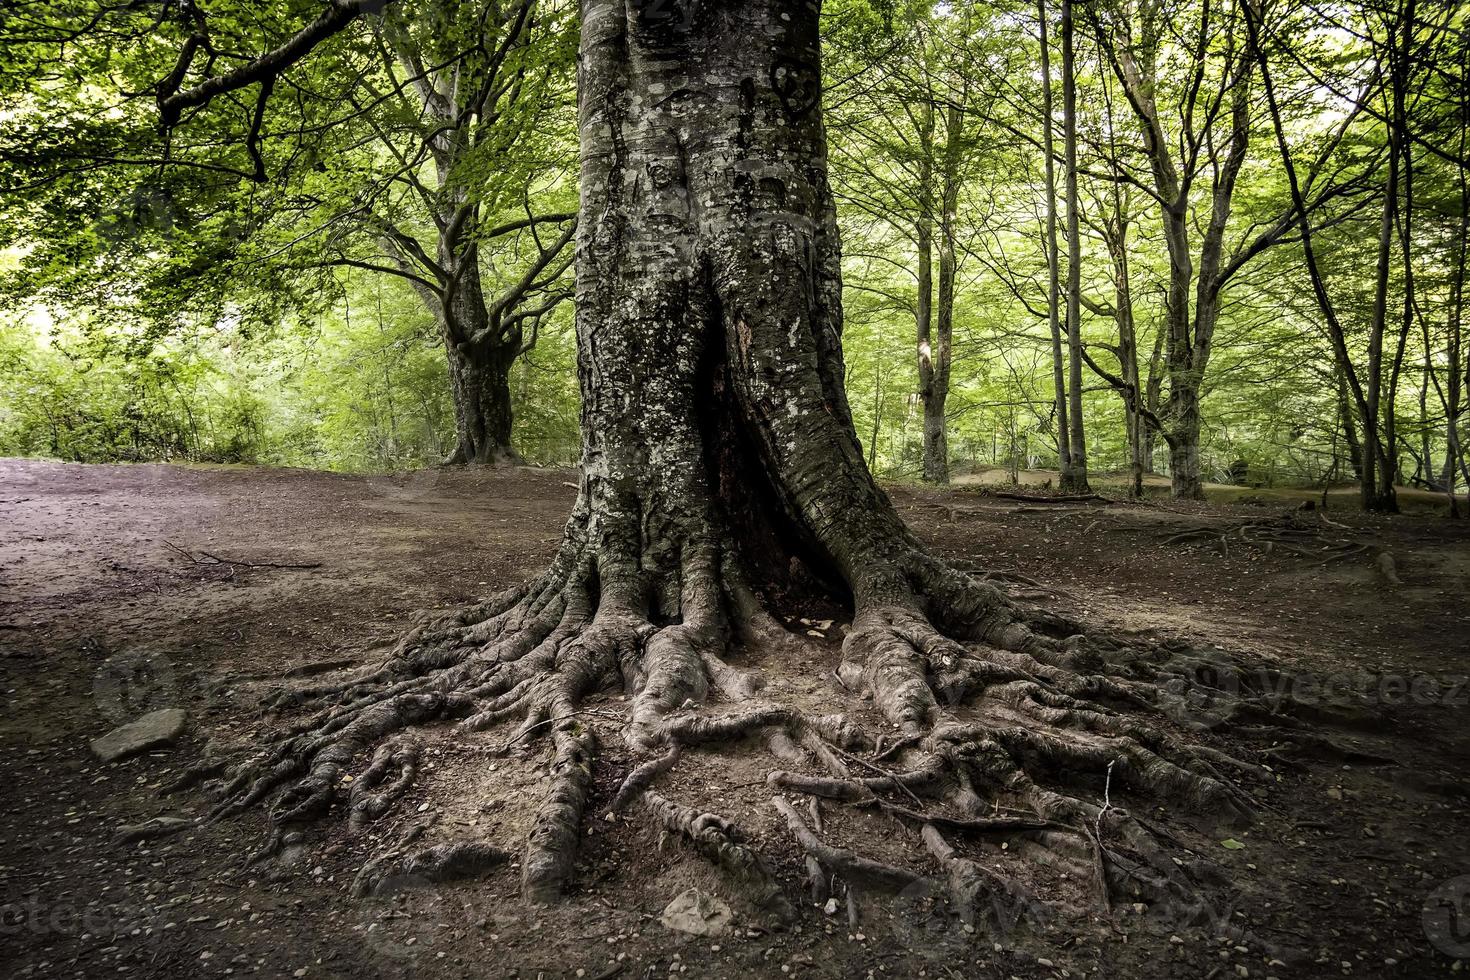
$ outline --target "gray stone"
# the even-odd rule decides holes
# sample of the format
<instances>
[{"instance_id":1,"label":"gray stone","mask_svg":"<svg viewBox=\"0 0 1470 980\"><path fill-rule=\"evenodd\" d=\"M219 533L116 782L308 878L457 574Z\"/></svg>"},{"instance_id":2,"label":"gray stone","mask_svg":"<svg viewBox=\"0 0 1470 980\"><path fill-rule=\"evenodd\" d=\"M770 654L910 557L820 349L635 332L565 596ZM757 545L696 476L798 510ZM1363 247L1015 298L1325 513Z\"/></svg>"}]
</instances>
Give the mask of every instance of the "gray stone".
<instances>
[{"instance_id":1,"label":"gray stone","mask_svg":"<svg viewBox=\"0 0 1470 980\"><path fill-rule=\"evenodd\" d=\"M153 711L90 742L92 751L104 762L113 762L155 748L172 744L182 732L187 717L185 709L172 708Z\"/></svg>"},{"instance_id":2,"label":"gray stone","mask_svg":"<svg viewBox=\"0 0 1470 980\"><path fill-rule=\"evenodd\" d=\"M196 826L196 822L190 819L167 816L158 816L137 824L120 826L116 839L121 843L152 839L171 835Z\"/></svg>"},{"instance_id":3,"label":"gray stone","mask_svg":"<svg viewBox=\"0 0 1470 980\"><path fill-rule=\"evenodd\" d=\"M733 917L732 909L722 900L694 888L690 888L676 896L665 909L660 920L665 928L694 935L715 936L726 932Z\"/></svg>"}]
</instances>

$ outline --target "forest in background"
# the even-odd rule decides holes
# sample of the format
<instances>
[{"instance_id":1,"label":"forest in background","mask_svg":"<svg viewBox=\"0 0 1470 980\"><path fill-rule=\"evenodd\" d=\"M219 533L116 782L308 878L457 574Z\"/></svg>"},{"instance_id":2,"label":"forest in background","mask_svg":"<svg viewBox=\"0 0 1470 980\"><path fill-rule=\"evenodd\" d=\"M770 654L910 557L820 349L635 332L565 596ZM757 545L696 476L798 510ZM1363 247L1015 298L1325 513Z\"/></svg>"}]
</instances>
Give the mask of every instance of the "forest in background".
<instances>
[{"instance_id":1,"label":"forest in background","mask_svg":"<svg viewBox=\"0 0 1470 980\"><path fill-rule=\"evenodd\" d=\"M1087 473L1164 474L1188 497L1193 479L1270 486L1367 482L1370 507L1390 510L1395 483L1453 494L1468 483L1462 440L1469 354L1462 341L1470 116L1465 15L1456 3L1218 5L1211 0L1098 5L846 1L826 5L825 103L844 250L847 386L857 431L876 473L938 481L980 468L1060 468L1063 486L1086 487ZM178 47L99 35L27 44L4 68L0 139L4 319L0 326L0 453L90 461L172 459L385 471L464 455L465 411L481 375L503 374L513 412L513 449L531 463L574 464L580 450L568 239L576 201L575 16L553 3L534 24L486 40L482 3L449 3L409 21L389 10L375 26L324 43L291 93L233 100L221 123L197 122L165 144L147 105L116 97L99 113L99 93L158 84L158 59ZM447 71L455 44L486 43L499 59L477 106L445 107L421 80ZM301 23L290 4L238 25L243 38ZM447 146L435 119L475 109L470 136ZM24 19L11 19L9 42L26 42Z\"/></svg>"}]
</instances>

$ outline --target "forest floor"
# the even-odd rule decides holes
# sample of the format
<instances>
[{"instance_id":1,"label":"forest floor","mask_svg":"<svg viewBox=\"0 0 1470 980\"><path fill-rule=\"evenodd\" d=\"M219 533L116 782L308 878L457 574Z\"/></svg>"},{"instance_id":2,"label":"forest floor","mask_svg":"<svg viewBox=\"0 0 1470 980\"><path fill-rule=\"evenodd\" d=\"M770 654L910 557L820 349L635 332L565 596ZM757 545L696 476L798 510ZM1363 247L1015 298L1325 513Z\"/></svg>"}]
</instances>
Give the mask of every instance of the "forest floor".
<instances>
[{"instance_id":1,"label":"forest floor","mask_svg":"<svg viewBox=\"0 0 1470 980\"><path fill-rule=\"evenodd\" d=\"M671 898L690 887L720 891L700 861L636 822L605 823L597 804L628 768L628 750L606 739L574 892L557 908L521 905L517 870L506 867L481 881L381 898L352 898L347 885L385 832L426 816L516 849L538 795L541 747L491 763L448 740L435 742L412 794L372 830L354 836L343 822L325 821L277 864L242 867L266 830L259 812L156 841L116 843L118 827L161 815L197 815L205 800L190 793L162 799L155 790L210 743L235 744L264 729L255 704L283 672L350 659L399 635L414 609L463 604L538 571L556 546L574 491L572 472L527 470L372 477L245 467L94 466L0 459L0 906L0 976L641 977L655 976L1212 977L1430 976L1457 970L1470 952L1470 687L1470 525L1429 516L1369 518L1335 507L1327 516L1259 505L1047 504L992 496L993 488L891 489L896 505L935 551L959 563L1023 574L1054 591L1059 608L1114 627L1193 637L1280 662L1302 683L1356 691L1379 704L1384 722L1346 735L1396 763L1283 767L1266 786L1263 817L1249 829L1208 835L1169 815L1180 844L1222 864L1234 886L1214 898L1219 919L1237 927L1231 940L1125 906L1104 917L974 933L879 908L863 908L857 927L806 900L784 924L736 913L733 930L713 938L668 931L658 919ZM798 852L760 779L716 765L681 767L669 792L699 790L741 823L794 899L804 888ZM149 709L178 706L190 717L177 745L103 766L88 741ZM840 623L802 668L818 691L839 659ZM1309 539L1307 550L1264 545Z\"/></svg>"}]
</instances>

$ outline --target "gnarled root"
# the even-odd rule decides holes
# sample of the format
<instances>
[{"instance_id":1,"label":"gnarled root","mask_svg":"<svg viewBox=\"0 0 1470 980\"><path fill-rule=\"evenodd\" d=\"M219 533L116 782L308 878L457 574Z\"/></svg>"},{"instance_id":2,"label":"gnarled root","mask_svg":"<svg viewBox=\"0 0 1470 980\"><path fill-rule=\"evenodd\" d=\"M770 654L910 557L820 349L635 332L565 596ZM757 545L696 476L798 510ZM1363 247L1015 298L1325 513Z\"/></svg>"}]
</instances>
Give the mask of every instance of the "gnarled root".
<instances>
[{"instance_id":1,"label":"gnarled root","mask_svg":"<svg viewBox=\"0 0 1470 980\"><path fill-rule=\"evenodd\" d=\"M1256 804L1234 780L1260 770L1217 745L1201 745L1197 732L1258 711L1240 685L1221 681L1201 725L1180 724L1186 700L1168 684L1204 674L1194 652L1099 635L1055 614L1019 607L997 588L914 554L907 573L877 577L880 585L860 588L837 675L854 694L845 712L823 714L725 657L737 640L770 658L821 653L778 626L720 550L694 539L669 558L678 574L651 583L645 573L567 545L544 579L459 613L423 622L379 664L336 683L315 683L267 702L308 708L308 717L282 728L265 752L232 767L200 766L186 780L220 779L213 820L268 803L272 830L264 857L279 849L289 826L318 819L340 803L359 832L391 812L419 778L422 748L407 731L437 726L484 757L547 748L543 794L532 809L521 862L522 893L529 902L554 902L569 885L601 743L618 737L641 758L609 802L607 814L643 820L712 864L733 887L767 908L785 903L779 878L729 816L667 796L655 786L679 764L703 764L711 752L769 749L781 762L767 774L771 789L811 799L810 823L783 794L774 803L799 845L816 894L824 896L834 878L847 881L850 896L935 887L966 922L1040 917L1048 908L972 848L1012 861L1032 859L1067 869L1072 881L1092 881L1102 907L1116 895L1188 910L1199 907L1211 870L1174 861L1176 849L1113 800L1113 794L1169 800L1201 814L1248 821ZM474 877L511 863L502 841L445 841L411 853L402 839L360 874L354 889L363 894ZM817 798L881 813L909 830L910 861L878 861L862 838L841 846L825 833ZM625 714L587 704L590 697L620 686L631 697Z\"/></svg>"}]
</instances>

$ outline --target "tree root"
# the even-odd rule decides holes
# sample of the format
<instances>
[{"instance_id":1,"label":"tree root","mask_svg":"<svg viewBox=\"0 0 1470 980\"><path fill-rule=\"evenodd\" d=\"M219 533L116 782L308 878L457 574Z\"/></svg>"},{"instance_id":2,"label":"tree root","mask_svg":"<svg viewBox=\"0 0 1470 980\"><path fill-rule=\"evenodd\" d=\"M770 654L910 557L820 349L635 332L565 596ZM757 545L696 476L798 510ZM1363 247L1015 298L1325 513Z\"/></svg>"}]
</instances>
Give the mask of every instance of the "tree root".
<instances>
[{"instance_id":1,"label":"tree root","mask_svg":"<svg viewBox=\"0 0 1470 980\"><path fill-rule=\"evenodd\" d=\"M1368 556L1385 584L1396 587L1402 585L1393 554L1371 539L1365 540L1351 528L1317 513L1316 519L1309 519L1301 510L1290 510L1273 519L1250 518L1246 519L1217 518L1181 529L1177 527L1161 532L1163 543L1169 546L1213 541L1222 555L1228 557L1233 547L1266 555L1284 554L1309 561L1314 568ZM1155 530L1155 525L1135 525L1126 526L1133 530Z\"/></svg>"},{"instance_id":2,"label":"tree root","mask_svg":"<svg viewBox=\"0 0 1470 980\"><path fill-rule=\"evenodd\" d=\"M827 873L839 875L853 884L866 889L894 894L928 879L922 874L871 859L852 851L827 845L810 830L795 809L783 797L773 797L773 802L801 846Z\"/></svg>"},{"instance_id":3,"label":"tree root","mask_svg":"<svg viewBox=\"0 0 1470 980\"><path fill-rule=\"evenodd\" d=\"M421 745L408 732L447 725L487 757L548 747L542 787L520 855L522 895L531 903L553 902L568 889L590 801L599 744L617 738L640 757L607 806L607 818L639 819L712 865L734 889L768 910L784 905L779 878L732 819L654 789L676 766L714 750L768 751L781 761L765 782L780 793L808 796L809 819L780 794L774 804L799 844L815 896L841 878L853 893L892 894L913 887L937 887L965 919L1043 915L1046 908L1009 877L960 853L948 838L1012 842L1011 857L1027 856L1093 881L1104 906L1114 894L1194 912L1212 872L1174 861L1176 847L1111 801L1112 792L1175 801L1192 811L1233 822L1249 820L1258 806L1233 780L1261 773L1259 765L1189 736L1240 719L1258 719L1243 734L1281 744L1317 748L1309 737L1291 744L1291 712L1256 691L1283 678L1277 671L1243 671L1203 650L1107 635L1047 611L1019 606L998 589L916 553L901 571L861 588L836 675L856 695L843 713L815 714L723 656L742 638L746 649L810 660L815 650L781 629L717 550L689 544L678 557L678 575L656 588L633 569L563 551L544 579L454 614L424 619L378 663L338 680L299 687L266 699L269 710L306 709L255 756L226 766L213 759L182 774L179 787L212 780L217 799L207 819L218 820L266 806L271 834L258 859L278 852L296 827L342 809L353 831L362 831L400 805L420 774ZM426 831L420 825L363 869L353 887L360 894L463 880L502 869L513 860L503 841L443 841L410 853L407 845ZM917 870L827 842L818 798L876 810L912 833ZM631 697L625 714L585 705L586 698L619 685ZM1204 709L1190 698L1206 691Z\"/></svg>"}]
</instances>

